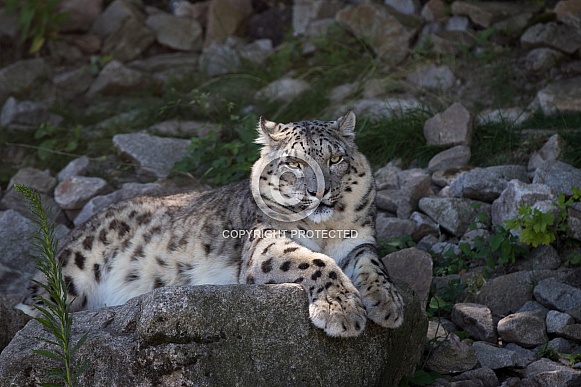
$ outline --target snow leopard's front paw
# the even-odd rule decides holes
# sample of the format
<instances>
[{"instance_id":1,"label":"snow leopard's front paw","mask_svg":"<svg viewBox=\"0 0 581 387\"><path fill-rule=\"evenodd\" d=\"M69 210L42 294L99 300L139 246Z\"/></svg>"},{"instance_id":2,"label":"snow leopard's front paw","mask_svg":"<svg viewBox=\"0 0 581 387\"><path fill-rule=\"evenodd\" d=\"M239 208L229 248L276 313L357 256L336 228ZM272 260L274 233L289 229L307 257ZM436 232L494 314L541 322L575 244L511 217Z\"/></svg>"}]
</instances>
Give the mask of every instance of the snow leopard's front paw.
<instances>
[{"instance_id":1,"label":"snow leopard's front paw","mask_svg":"<svg viewBox=\"0 0 581 387\"><path fill-rule=\"evenodd\" d=\"M346 277L345 279L346 283L342 281L328 285L329 283L321 289L312 289L312 296L309 311L310 317L315 326L322 329L330 336L349 337L356 336L362 333L364 329L366 321L365 311L358 292Z\"/></svg>"},{"instance_id":2,"label":"snow leopard's front paw","mask_svg":"<svg viewBox=\"0 0 581 387\"><path fill-rule=\"evenodd\" d=\"M403 323L404 317L404 302L395 285L386 278L378 275L369 275L366 281L362 283L359 287L363 303L366 309L368 318L381 326L391 328L397 328Z\"/></svg>"}]
</instances>

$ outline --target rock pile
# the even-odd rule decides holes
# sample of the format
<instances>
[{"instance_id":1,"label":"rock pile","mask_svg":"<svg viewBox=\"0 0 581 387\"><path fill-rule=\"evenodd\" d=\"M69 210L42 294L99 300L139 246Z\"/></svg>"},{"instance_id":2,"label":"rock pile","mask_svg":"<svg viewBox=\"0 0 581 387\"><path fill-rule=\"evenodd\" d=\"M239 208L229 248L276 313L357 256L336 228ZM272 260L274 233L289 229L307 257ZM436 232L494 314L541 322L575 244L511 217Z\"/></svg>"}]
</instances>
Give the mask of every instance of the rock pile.
<instances>
[{"instance_id":1,"label":"rock pile","mask_svg":"<svg viewBox=\"0 0 581 387\"><path fill-rule=\"evenodd\" d=\"M198 72L214 77L238 71L246 60L263 63L282 41L285 28L292 28L297 35L316 36L339 26L367 41L381 68L392 70L413 65L411 52L424 50L453 58L468 50L480 51L479 39L491 29L505 33L517 56L514 66L535 82L531 87L531 94L505 109L477 111L466 102L473 93L471 81L457 69L440 62L414 68L405 77L408 87L388 93L380 74L363 85L341 84L330 93L331 111L355 110L359 115L390 116L423 106L427 95L439 93L460 101L425 122L425 143L447 147L424 168L403 169L396 159L376 172L379 240L411 236L417 246L384 256L383 260L393 277L409 284L420 300L422 309L431 308L430 297L458 282L465 290L450 309L450 319L434 318L429 322L424 367L444 375L435 385L580 386L581 366L566 360L581 352L581 270L567 265L566 251L549 246L534 247L528 260L519 261L507 272L501 267L483 279L484 267L468 267L458 274L433 277L434 259L449 251L458 251L516 216L522 203L550 213L559 194L570 196L581 183L581 170L558 160L565 144L556 134L523 165L502 165L472 169L470 162L474 122L506 119L521 123L534 109L549 114L581 111L581 7L576 0L560 0L551 8L541 8L537 2L454 1L449 8L444 0L388 0L377 2L325 0L265 1L242 0L174 1L163 10L138 1L113 0L104 9L102 0L62 0L62 9L70 13L57 41L48 42L46 56L15 61L0 56L0 132L11 134L35 130L42 124L60 125L63 118L51 112L55 103L92 102L108 96L159 89L170 81ZM376 354L384 366L366 382L392 385L416 363L416 357L392 358L393 353L417 353L416 334L424 329L418 306L410 306L411 325L390 335L373 329L354 347L328 341L304 319L304 300L297 287L181 289L171 291L196 304L202 296L220 299L226 315L234 296L246 310L237 317L225 318L224 332L208 330L195 321L190 330L161 337L155 329L161 316L145 305L171 305L172 293L163 289L134 300L124 306L79 314L75 335L87 329L98 332L83 351L83 358L92 362L91 352L105 354L115 369L106 375L101 367L86 384L112 385L111 375L127 374L118 385L165 384L194 377L205 381L243 383L247 375L219 375L207 372L218 358L268 344L268 350L252 354L256 362L250 365L248 356L235 360L255 374L271 368L269 356L287 357L289 352L279 341L256 337L256 330L231 324L230 319L269 327L254 310L270 303L289 323L286 327L304 342L316 343L308 354L301 344L293 347L290 363L300 364L327 349L328 360L313 375L322 375L315 383L332 385L331 375L343 375L346 384L360 374L349 374L346 360ZM33 249L22 240L34 230L27 207L12 187L15 182L37 189L54 208L60 238L105 206L140 194L159 195L206 188L196 183L181 185L167 178L172 165L186 154L189 141L182 139L220 130L207 123L173 120L160 122L142 132L117 135L111 140L119 156L129 160L135 168L117 181L104 181L103 176L119 175L108 161L78 158L57 174L32 168L21 168L0 194L0 294L0 320L4 325L0 345L4 346L28 320L10 308L34 271ZM39 325L31 322L0 357L0 378L28 385L38 378L29 350L41 345L29 338L42 333ZM251 93L257 101L264 98L284 104L311 89L309 82L291 73ZM16 38L15 16L0 7L0 46ZM581 241L581 204L566 207L570 236ZM83 130L88 139L106 125L143 113L138 109ZM289 380L288 384L310 384L294 370L273 380ZM0 162L22 163L15 153L0 152ZM561 354L558 360L538 357L553 350ZM303 55L308 57L315 48L305 43ZM375 370L377 364L366 360L364 370ZM257 305L247 300L251 294L265 303ZM273 302L282 297L290 310ZM341 350L353 356L341 358ZM483 99L481 106L493 107Z\"/></svg>"},{"instance_id":2,"label":"rock pile","mask_svg":"<svg viewBox=\"0 0 581 387\"><path fill-rule=\"evenodd\" d=\"M142 1L114 0L103 9L103 0L63 0L61 6L68 16L61 28L59 39L48 43L49 56L7 63L0 71L0 127L19 129L34 127L43 122L58 122L59 116L49 115L49 108L55 101L90 100L95 97L158 89L168 82L198 71L212 77L239 71L244 61L261 63L273 53L286 30L292 29L295 35L315 36L327 33L334 27L344 28L368 43L382 66L417 67L408 77L404 93L387 92L380 77L368 80L362 99L353 85L342 85L332 92L335 104L348 103L358 113L389 115L395 110L405 110L423 104L430 93L442 93L455 99L470 100L473 93L468 74L444 64L431 63L418 67L410 61L412 51L417 50L454 57L464 50L481 50L478 36L493 28L518 43L513 66L521 71L528 83L538 79L536 97L522 105L491 113L495 115L524 117L530 109L540 109L546 114L581 111L581 61L577 58L581 51L580 12L576 0L561 0L552 8L543 8L534 2L454 1L450 8L441 0L429 0L421 6L417 0L373 2L328 0L308 1L254 1L213 0L190 2L186 0L172 1L163 9L145 5ZM284 101L296 98L311 86L305 81L289 74L256 92L256 97ZM16 41L17 33L17 16L0 7L0 18L5 28L0 28L0 39ZM41 90L28 100L20 98L32 89ZM306 44L304 55L311 53L315 46ZM486 107L489 103L478 95L478 104ZM537 21L550 19L547 14L554 15L554 21Z\"/></svg>"},{"instance_id":3,"label":"rock pile","mask_svg":"<svg viewBox=\"0 0 581 387\"><path fill-rule=\"evenodd\" d=\"M377 230L380 241L411 235L417 246L387 255L383 260L393 277L410 285L426 308L431 287L442 288L455 280L467 283L482 271L483 267L471 267L466 273L432 278L433 257L445 250L459 249L460 243L470 240L516 216L518 207L523 204L551 212L558 194L572 195L573 187L581 187L581 170L557 160L561 151L562 140L556 134L538 151L531 156L529 166L509 165L469 169L459 174L450 173L468 165L470 139L465 108L456 104L442 114L459 111L443 120L437 116L426 122L426 141L430 140L430 131L448 133L443 141L451 148L435 156L428 169L402 169L393 161L376 172L378 217ZM561 354L572 354L581 352L581 270L564 266L566 258L549 245L532 249L530 258L515 265L517 271L507 274L501 269L475 288L469 302L455 303L450 320L433 319L428 346L434 345L435 330L446 338L432 348L426 364L427 368L445 375L454 375L451 382L486 378L485 384L503 377L521 378L523 383L538 383L553 375L572 387L580 379L581 371L564 364L535 357L542 351L552 347ZM76 225L107 205L140 194L163 194L193 187L176 187L167 180L147 184L129 183L114 191L101 178L85 176L92 161L81 158L72 162L55 177L31 168L21 170L12 180L0 203L6 211L0 213L0 223L11 224L2 228L1 259L3 293L20 293L34 269L31 249L24 244L11 242L31 233L33 228L22 199L15 194L12 183L30 185L54 200L55 206ZM137 178L143 164L167 163L161 151L151 155L151 147L163 149L154 137L135 132L117 143L119 154L129 153L121 143L130 144ZM568 209L569 227L573 236L581 235L581 211L573 207ZM471 225L480 222L478 212L486 213L492 224L474 230ZM471 345L455 336L458 330L466 331L475 342ZM455 156L449 152L459 147L464 150ZM129 313L124 309L104 313ZM62 224L61 235L68 229Z\"/></svg>"}]
</instances>

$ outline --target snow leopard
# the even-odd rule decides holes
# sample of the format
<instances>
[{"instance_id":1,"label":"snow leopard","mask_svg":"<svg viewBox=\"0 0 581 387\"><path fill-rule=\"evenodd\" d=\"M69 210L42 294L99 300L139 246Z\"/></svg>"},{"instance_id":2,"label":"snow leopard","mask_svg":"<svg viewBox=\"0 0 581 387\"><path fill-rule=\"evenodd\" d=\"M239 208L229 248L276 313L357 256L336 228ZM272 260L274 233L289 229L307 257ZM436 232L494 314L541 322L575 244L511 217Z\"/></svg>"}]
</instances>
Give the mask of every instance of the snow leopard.
<instances>
[{"instance_id":1,"label":"snow leopard","mask_svg":"<svg viewBox=\"0 0 581 387\"><path fill-rule=\"evenodd\" d=\"M396 328L403 324L404 301L380 259L375 234L375 186L371 166L355 144L356 115L350 111L336 120L330 121L315 120L279 123L260 117L257 127L258 135L256 142L262 146L258 160L252 166L249 179L212 190L185 193L163 197L138 197L111 205L71 232L59 249L58 256L73 311L94 309L122 304L134 297L164 286L296 283L303 287L308 298L310 321L331 336L344 337L357 336L363 332L368 319L383 327ZM42 286L31 282L27 296L17 307L31 315L38 314L34 306L46 292ZM35 278L42 282L44 277L39 273Z\"/></svg>"}]
</instances>

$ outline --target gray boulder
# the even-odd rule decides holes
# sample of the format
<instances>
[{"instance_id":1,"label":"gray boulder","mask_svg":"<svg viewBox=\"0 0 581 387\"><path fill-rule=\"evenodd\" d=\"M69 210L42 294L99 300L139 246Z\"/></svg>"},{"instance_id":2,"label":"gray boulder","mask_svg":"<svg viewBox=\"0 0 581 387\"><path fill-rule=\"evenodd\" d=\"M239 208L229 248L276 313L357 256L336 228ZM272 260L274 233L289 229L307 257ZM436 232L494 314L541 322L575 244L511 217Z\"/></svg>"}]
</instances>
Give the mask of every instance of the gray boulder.
<instances>
[{"instance_id":1,"label":"gray boulder","mask_svg":"<svg viewBox=\"0 0 581 387\"><path fill-rule=\"evenodd\" d=\"M61 182L72 176L84 176L90 163L90 159L86 156L82 156L73 160L66 165L58 174L58 181Z\"/></svg>"},{"instance_id":2,"label":"gray boulder","mask_svg":"<svg viewBox=\"0 0 581 387\"><path fill-rule=\"evenodd\" d=\"M94 76L89 65L80 67L55 75L52 79L53 84L56 86L61 96L66 99L71 99L84 93L90 86L93 81Z\"/></svg>"},{"instance_id":3,"label":"gray boulder","mask_svg":"<svg viewBox=\"0 0 581 387\"><path fill-rule=\"evenodd\" d=\"M574 323L573 317L565 313L564 313L558 311L552 310L547 313L546 318L547 332L552 334L557 333L565 327Z\"/></svg>"},{"instance_id":4,"label":"gray boulder","mask_svg":"<svg viewBox=\"0 0 581 387\"><path fill-rule=\"evenodd\" d=\"M458 145L449 149L448 149L437 154L429 161L428 166L429 171L433 172L440 171L445 171L454 168L460 168L465 167L468 165L471 155L471 150L469 146L463 145Z\"/></svg>"},{"instance_id":5,"label":"gray boulder","mask_svg":"<svg viewBox=\"0 0 581 387\"><path fill-rule=\"evenodd\" d=\"M497 327L498 333L504 342L515 343L524 347L535 347L546 342L547 338L545 333L546 327L545 318L543 314L538 312L517 312L517 313L509 315L499 321Z\"/></svg>"},{"instance_id":6,"label":"gray boulder","mask_svg":"<svg viewBox=\"0 0 581 387\"><path fill-rule=\"evenodd\" d=\"M153 87L155 83L151 75L143 72L125 67L121 62L114 60L105 65L95 80L90 87L87 93L87 97L93 97L97 95L116 95L138 91Z\"/></svg>"},{"instance_id":7,"label":"gray boulder","mask_svg":"<svg viewBox=\"0 0 581 387\"><path fill-rule=\"evenodd\" d=\"M528 165L528 170L531 171L535 170L543 165L546 161L555 161L560 155L562 151L566 145L565 140L558 134L553 134L547 141L540 149L532 154L529 160Z\"/></svg>"},{"instance_id":8,"label":"gray boulder","mask_svg":"<svg viewBox=\"0 0 581 387\"><path fill-rule=\"evenodd\" d=\"M563 193L567 195L573 195L572 187L581 188L581 170L560 161L547 161L537 168L534 175L533 182L535 184L544 184L549 186L555 194Z\"/></svg>"},{"instance_id":9,"label":"gray boulder","mask_svg":"<svg viewBox=\"0 0 581 387\"><path fill-rule=\"evenodd\" d=\"M394 279L405 283L413 289L421 302L422 310L425 309L432 281L433 260L431 254L413 247L395 252L387 255L382 260L390 276ZM410 267L414 267L413 271L409 270Z\"/></svg>"},{"instance_id":10,"label":"gray boulder","mask_svg":"<svg viewBox=\"0 0 581 387\"><path fill-rule=\"evenodd\" d=\"M474 342L473 347L479 362L483 366L495 370L509 367L513 367L519 364L520 357L518 353L504 348L500 348L485 342Z\"/></svg>"},{"instance_id":11,"label":"gray boulder","mask_svg":"<svg viewBox=\"0 0 581 387\"><path fill-rule=\"evenodd\" d=\"M548 85L537 93L535 103L542 111L546 115L554 115L560 113L577 113L581 111L581 77L575 77L577 78L565 79L556 81Z\"/></svg>"},{"instance_id":12,"label":"gray boulder","mask_svg":"<svg viewBox=\"0 0 581 387\"><path fill-rule=\"evenodd\" d=\"M142 133L131 133L129 134L118 134L113 137L113 143L121 155L128 158L136 164L138 174L157 178L166 178L169 174L174 164L182 159L186 156L191 140L158 137ZM155 152L151 151L155 148Z\"/></svg>"},{"instance_id":13,"label":"gray boulder","mask_svg":"<svg viewBox=\"0 0 581 387\"><path fill-rule=\"evenodd\" d=\"M50 76L51 69L44 59L39 58L29 59L16 62L5 67L0 70L0 103L3 103L6 98L10 95L19 94L31 89L45 80Z\"/></svg>"},{"instance_id":14,"label":"gray boulder","mask_svg":"<svg viewBox=\"0 0 581 387\"><path fill-rule=\"evenodd\" d=\"M60 125L63 121L62 117L50 113L47 107L42 104L31 101L23 101L19 102L11 96L5 103L0 114L0 127L2 127L14 130L30 130L35 131L42 123L49 123L56 126Z\"/></svg>"},{"instance_id":15,"label":"gray boulder","mask_svg":"<svg viewBox=\"0 0 581 387\"><path fill-rule=\"evenodd\" d=\"M544 23L539 23L534 25L527 29L521 37L521 44L525 49L529 49L539 47L550 47L564 52L571 55L581 48L581 33L578 28L555 22Z\"/></svg>"},{"instance_id":16,"label":"gray boulder","mask_svg":"<svg viewBox=\"0 0 581 387\"><path fill-rule=\"evenodd\" d=\"M497 343L497 339L492 314L489 308L483 305L472 303L458 303L454 305L451 316L452 320L458 327L467 332L476 340L481 340L493 343Z\"/></svg>"},{"instance_id":17,"label":"gray boulder","mask_svg":"<svg viewBox=\"0 0 581 387\"><path fill-rule=\"evenodd\" d=\"M54 194L54 198L56 202L62 209L69 210L79 210L93 197L107 193L110 189L107 183L104 179L96 177L71 176L60 183L56 188Z\"/></svg>"},{"instance_id":18,"label":"gray boulder","mask_svg":"<svg viewBox=\"0 0 581 387\"><path fill-rule=\"evenodd\" d=\"M434 64L431 64L409 75L407 79L410 83L420 88L429 89L439 91L448 90L454 85L456 78L452 70L448 66L444 65L438 66Z\"/></svg>"},{"instance_id":19,"label":"gray boulder","mask_svg":"<svg viewBox=\"0 0 581 387\"><path fill-rule=\"evenodd\" d=\"M530 250L530 256L525 260L520 260L516 266L519 270L557 270L561 265L561 259L556 249L550 245L541 245Z\"/></svg>"},{"instance_id":20,"label":"gray boulder","mask_svg":"<svg viewBox=\"0 0 581 387\"><path fill-rule=\"evenodd\" d=\"M443 374L450 374L467 371L472 369L477 365L478 361L476 353L472 345L469 344L468 341L461 341L454 333L450 333L445 340L438 344L431 350L430 355L425 364L427 369Z\"/></svg>"},{"instance_id":21,"label":"gray boulder","mask_svg":"<svg viewBox=\"0 0 581 387\"><path fill-rule=\"evenodd\" d=\"M102 53L111 55L115 59L122 62L130 61L138 57L149 45L155 41L155 33L144 25L145 19L145 14L142 9L142 3L128 0L115 0L106 8L96 20L92 27L92 32L99 36L103 41Z\"/></svg>"},{"instance_id":22,"label":"gray boulder","mask_svg":"<svg viewBox=\"0 0 581 387\"><path fill-rule=\"evenodd\" d=\"M476 382L479 386L486 387L495 387L499 386L499 382L497 377L494 371L487 367L479 368L465 372L452 378L453 381L472 381ZM478 384L479 381L482 384ZM466 386L462 384L461 386Z\"/></svg>"},{"instance_id":23,"label":"gray boulder","mask_svg":"<svg viewBox=\"0 0 581 387\"><path fill-rule=\"evenodd\" d=\"M281 78L270 83L256 93L255 98L282 102L288 102L298 97L310 89L309 83L301 79Z\"/></svg>"},{"instance_id":24,"label":"gray boulder","mask_svg":"<svg viewBox=\"0 0 581 387\"><path fill-rule=\"evenodd\" d=\"M211 43L209 46L205 47L199 59L199 70L210 77L227 74L237 71L241 65L241 61L239 51L238 52L236 41L232 39L228 39L225 44L220 44L216 42Z\"/></svg>"},{"instance_id":25,"label":"gray boulder","mask_svg":"<svg viewBox=\"0 0 581 387\"><path fill-rule=\"evenodd\" d=\"M576 309L581 308L581 289L560 282L554 278L548 278L541 281L534 287L534 296L537 301L548 308L566 312L571 309Z\"/></svg>"},{"instance_id":26,"label":"gray boulder","mask_svg":"<svg viewBox=\"0 0 581 387\"><path fill-rule=\"evenodd\" d=\"M441 145L445 146L462 145L470 145L473 129L472 118L469 111L460 103L455 103L444 111L435 115L427 120L424 125L424 135L427 141L428 145Z\"/></svg>"},{"instance_id":27,"label":"gray boulder","mask_svg":"<svg viewBox=\"0 0 581 387\"><path fill-rule=\"evenodd\" d=\"M552 202L555 198L549 186L542 184L528 184L519 180L513 180L508 183L506 188L497 199L492 203L491 216L493 224L500 225L504 225L505 220L517 217L519 207L524 204L532 206L540 202Z\"/></svg>"},{"instance_id":28,"label":"gray boulder","mask_svg":"<svg viewBox=\"0 0 581 387\"><path fill-rule=\"evenodd\" d=\"M477 302L487 306L495 317L504 316L517 311L529 301L533 301L533 289L536 282L557 274L553 271L549 270L536 270L534 271L521 271L497 277L490 280L483 285L477 297Z\"/></svg>"},{"instance_id":29,"label":"gray boulder","mask_svg":"<svg viewBox=\"0 0 581 387\"><path fill-rule=\"evenodd\" d=\"M331 338L310 323L304 290L298 285L287 285L165 287L131 300L125 305L74 314L73 339L88 331L88 339L78 352L80 361L88 363L88 369L80 376L79 385L94 386L137 386L141 385L188 386L249 385L258 386L289 385L397 385L401 377L412 373L423 349L427 322L420 309L418 301L404 292L406 304L406 319L403 326L395 330L385 329L369 322L362 337L349 339ZM45 376L52 363L32 353L32 349L46 349L47 345L33 338L37 336L46 337L47 333L38 322L32 321L18 334L0 355L0 379L14 385L30 385Z\"/></svg>"},{"instance_id":30,"label":"gray boulder","mask_svg":"<svg viewBox=\"0 0 581 387\"><path fill-rule=\"evenodd\" d=\"M548 342L547 345L548 347L556 349L559 353L571 354L579 350L579 346L571 341L561 337L556 337Z\"/></svg>"},{"instance_id":31,"label":"gray boulder","mask_svg":"<svg viewBox=\"0 0 581 387\"><path fill-rule=\"evenodd\" d=\"M414 35L414 31L408 28L389 12L389 8L380 4L368 3L363 3L353 7L351 6L346 7L337 13L336 18L337 21L358 36L365 39L378 56L391 64L395 65L403 61L409 53L409 44Z\"/></svg>"},{"instance_id":32,"label":"gray boulder","mask_svg":"<svg viewBox=\"0 0 581 387\"><path fill-rule=\"evenodd\" d=\"M526 167L515 165L503 165L484 168L477 168L459 175L450 185L450 192L457 197L463 197L486 202L491 202L498 198L507 186L509 181L516 179L528 183L529 181Z\"/></svg>"},{"instance_id":33,"label":"gray boulder","mask_svg":"<svg viewBox=\"0 0 581 387\"><path fill-rule=\"evenodd\" d=\"M155 32L157 41L163 45L178 50L189 51L200 50L202 46L202 27L198 21L192 19L176 17L166 13L161 12L150 15L144 23Z\"/></svg>"},{"instance_id":34,"label":"gray boulder","mask_svg":"<svg viewBox=\"0 0 581 387\"><path fill-rule=\"evenodd\" d=\"M30 220L24 217L17 212L12 210L0 212L0 250L0 292L8 294L21 292L25 289L28 282L28 278L35 269L35 251L31 243L32 237L37 229L36 225Z\"/></svg>"},{"instance_id":35,"label":"gray boulder","mask_svg":"<svg viewBox=\"0 0 581 387\"><path fill-rule=\"evenodd\" d=\"M467 231L470 225L475 219L479 211L488 211L489 204L481 203L481 207L477 210L476 205L478 202L468 199L452 198L443 198L425 197L419 200L419 209L432 218L438 224L449 232L456 236L460 236Z\"/></svg>"},{"instance_id":36,"label":"gray boulder","mask_svg":"<svg viewBox=\"0 0 581 387\"><path fill-rule=\"evenodd\" d=\"M417 224L411 220L392 217L385 213L381 212L377 216L376 221L377 239L380 240L388 241L394 238L408 236L414 232Z\"/></svg>"},{"instance_id":37,"label":"gray boulder","mask_svg":"<svg viewBox=\"0 0 581 387\"><path fill-rule=\"evenodd\" d=\"M526 378L522 382L532 382L532 384L528 384L526 385L543 386L556 386L571 387L581 385L581 371L570 368L558 363L545 358L543 358L530 364L526 369L524 374Z\"/></svg>"},{"instance_id":38,"label":"gray boulder","mask_svg":"<svg viewBox=\"0 0 581 387\"><path fill-rule=\"evenodd\" d=\"M20 329L22 329L31 318L20 311L13 308L16 299L12 297L8 297L4 295L0 294L0 352L5 348Z\"/></svg>"}]
</instances>

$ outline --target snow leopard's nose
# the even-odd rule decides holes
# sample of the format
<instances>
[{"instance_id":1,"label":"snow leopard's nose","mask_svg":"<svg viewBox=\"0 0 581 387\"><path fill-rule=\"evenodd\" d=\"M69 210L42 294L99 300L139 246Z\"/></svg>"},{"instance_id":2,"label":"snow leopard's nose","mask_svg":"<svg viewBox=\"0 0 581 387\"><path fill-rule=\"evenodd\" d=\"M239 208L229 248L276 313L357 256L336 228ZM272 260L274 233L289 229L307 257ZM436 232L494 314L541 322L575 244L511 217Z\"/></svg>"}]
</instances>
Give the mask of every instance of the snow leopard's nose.
<instances>
[{"instance_id":1,"label":"snow leopard's nose","mask_svg":"<svg viewBox=\"0 0 581 387\"><path fill-rule=\"evenodd\" d=\"M321 197L325 195L329 192L329 188L327 187L325 187L324 191L318 191L307 188L307 192L309 195L317 197Z\"/></svg>"}]
</instances>

